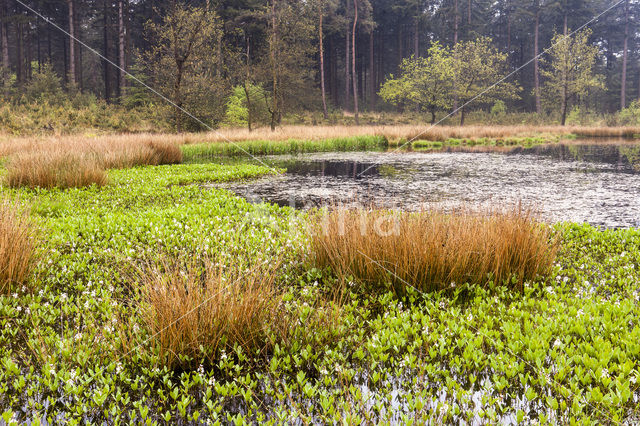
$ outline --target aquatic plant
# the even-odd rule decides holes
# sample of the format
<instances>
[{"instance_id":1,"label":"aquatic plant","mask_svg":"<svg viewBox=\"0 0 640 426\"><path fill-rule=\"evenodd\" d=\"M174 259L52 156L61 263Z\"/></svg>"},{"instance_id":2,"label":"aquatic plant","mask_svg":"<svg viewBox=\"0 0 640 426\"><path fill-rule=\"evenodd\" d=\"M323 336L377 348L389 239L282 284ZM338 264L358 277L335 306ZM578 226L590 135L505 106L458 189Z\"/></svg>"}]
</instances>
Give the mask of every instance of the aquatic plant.
<instances>
[{"instance_id":1,"label":"aquatic plant","mask_svg":"<svg viewBox=\"0 0 640 426\"><path fill-rule=\"evenodd\" d=\"M309 152L348 151L356 151L377 150L387 147L386 138L379 136L358 136L360 137L324 139L319 141L313 140L301 140L291 139L282 141L262 140L252 140L235 143L220 142L216 143L186 145L182 147L186 160L191 161L203 160L223 156L269 155L278 154L295 154Z\"/></svg>"},{"instance_id":2,"label":"aquatic plant","mask_svg":"<svg viewBox=\"0 0 640 426\"><path fill-rule=\"evenodd\" d=\"M640 229L601 230L588 225L560 224L551 230L561 236L558 252L549 277L525 282L522 291L459 284L446 290L420 293L407 289L405 298L346 276L342 281L328 268L315 268L303 263L310 241L292 225L292 218L309 221L307 214L267 204L251 204L226 191L203 183L255 178L275 171L248 164L223 165L210 163L108 170L110 185L65 191L0 188L30 206L31 216L44 236L38 243L40 256L32 275L37 291L22 291L22 286L0 296L0 423L161 423L285 423L295 421L312 424L359 423L448 423L636 424L640 394ZM246 349L239 345L209 358L198 356L169 368L151 344L139 345L151 336L145 325L134 285L145 283L134 271L154 271L168 283L167 259L208 259L232 266L239 260L282 260L277 289L280 302L278 313L287 319L284 330L277 329L280 319L267 322L267 350ZM203 278L204 267L187 268L183 269ZM124 349L125 336L135 339Z\"/></svg>"}]
</instances>

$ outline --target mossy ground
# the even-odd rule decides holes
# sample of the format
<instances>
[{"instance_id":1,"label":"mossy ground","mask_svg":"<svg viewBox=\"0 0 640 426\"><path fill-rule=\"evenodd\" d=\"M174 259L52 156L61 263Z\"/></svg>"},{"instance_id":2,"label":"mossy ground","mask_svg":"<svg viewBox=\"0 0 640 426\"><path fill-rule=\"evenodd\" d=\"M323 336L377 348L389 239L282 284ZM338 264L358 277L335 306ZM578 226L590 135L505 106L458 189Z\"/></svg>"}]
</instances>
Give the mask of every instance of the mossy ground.
<instances>
[{"instance_id":1,"label":"mossy ground","mask_svg":"<svg viewBox=\"0 0 640 426\"><path fill-rule=\"evenodd\" d=\"M44 422L55 423L201 423L287 422L299 419L304 423L335 423L422 422L631 423L639 420L640 382L640 229L601 231L587 225L556 225L563 243L551 278L527 283L522 294L497 287L488 291L464 286L438 293L410 295L401 301L390 293L370 294L356 283L346 283L339 299L330 295L338 284L329 272L305 267L306 235L298 232L303 213L270 205L254 205L221 190L200 183L254 178L274 171L254 165L195 164L141 167L109 172L109 186L63 190L0 190L29 203L35 221L43 231L42 256L33 279L34 292L25 288L0 298L0 423ZM207 253L230 259L276 256L284 262L282 282L287 283L283 309L300 320L292 327L290 339L275 344L271 353L248 353L240 349L222 354L217 363L171 371L161 365L156 348L149 347L132 295L130 267L168 256L199 256ZM134 336L139 345L123 351L123 334ZM319 316L333 314L330 327L317 326Z\"/></svg>"}]
</instances>

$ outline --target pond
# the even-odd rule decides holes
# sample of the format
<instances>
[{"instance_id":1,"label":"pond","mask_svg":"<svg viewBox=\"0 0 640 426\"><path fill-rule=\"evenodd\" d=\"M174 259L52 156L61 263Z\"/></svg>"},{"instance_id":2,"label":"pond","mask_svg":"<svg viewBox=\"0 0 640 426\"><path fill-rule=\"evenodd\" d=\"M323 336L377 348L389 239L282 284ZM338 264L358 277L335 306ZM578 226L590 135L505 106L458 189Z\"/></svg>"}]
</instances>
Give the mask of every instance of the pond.
<instances>
[{"instance_id":1,"label":"pond","mask_svg":"<svg viewBox=\"0 0 640 426\"><path fill-rule=\"evenodd\" d=\"M270 177L248 183L226 185L225 187L253 202L270 202L304 209L324 205L357 204L411 210L417 210L435 207L447 209L463 206L482 208L511 205L521 202L539 212L542 219L552 222L564 221L587 222L593 225L610 228L640 227L640 144L569 144L539 146L531 148L514 148L510 153L420 152L387 152L327 153L292 156L274 156L266 158L271 164L288 169L286 174L278 177Z\"/></svg>"}]
</instances>

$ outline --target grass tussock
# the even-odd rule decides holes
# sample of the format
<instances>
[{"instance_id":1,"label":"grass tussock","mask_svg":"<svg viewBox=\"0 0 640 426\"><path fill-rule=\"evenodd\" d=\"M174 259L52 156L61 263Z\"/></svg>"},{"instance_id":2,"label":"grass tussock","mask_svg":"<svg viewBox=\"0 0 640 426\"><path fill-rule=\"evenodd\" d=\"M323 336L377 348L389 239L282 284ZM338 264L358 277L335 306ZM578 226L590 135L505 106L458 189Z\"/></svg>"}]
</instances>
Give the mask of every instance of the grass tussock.
<instances>
[{"instance_id":1,"label":"grass tussock","mask_svg":"<svg viewBox=\"0 0 640 426\"><path fill-rule=\"evenodd\" d=\"M152 138L136 138L130 141L123 139L112 141L105 139L71 138L52 138L48 140L25 139L11 144L5 142L0 144L0 157L8 157L6 184L11 187L71 188L105 184L107 180L106 169L132 167L146 165L174 164L182 162L182 151L179 146L169 140L156 140Z\"/></svg>"},{"instance_id":2,"label":"grass tussock","mask_svg":"<svg viewBox=\"0 0 640 426\"><path fill-rule=\"evenodd\" d=\"M312 229L312 256L316 266L332 268L339 276L352 276L370 285L385 286L390 283L396 292L403 294L407 284L425 292L445 289L468 283L486 286L490 281L520 290L526 281L548 273L553 263L557 249L549 229L537 222L529 211L520 208L505 212L479 213L464 211L449 213L434 211L415 213L378 210L335 210L319 215Z\"/></svg>"},{"instance_id":3,"label":"grass tussock","mask_svg":"<svg viewBox=\"0 0 640 426\"><path fill-rule=\"evenodd\" d=\"M164 265L141 274L140 288L142 324L149 334L151 345L158 353L160 362L170 368L187 368L197 360L204 360L213 363L222 351L232 352L237 346L248 352L256 353L269 345L269 332L283 317L278 314L281 296L276 284L279 266L278 262L245 269L235 265L218 266L208 261L202 266L190 266L186 268Z\"/></svg>"},{"instance_id":4,"label":"grass tussock","mask_svg":"<svg viewBox=\"0 0 640 426\"><path fill-rule=\"evenodd\" d=\"M14 202L7 200L0 200L0 294L9 294L15 291L18 287L26 284L35 263L36 251L36 232L32 223L24 211Z\"/></svg>"},{"instance_id":5,"label":"grass tussock","mask_svg":"<svg viewBox=\"0 0 640 426\"><path fill-rule=\"evenodd\" d=\"M100 186L107 184L107 175L99 162L92 156L83 154L56 152L44 152L40 153L28 153L16 155L9 160L5 180L7 186L15 188L19 187L42 188L52 189L56 187L62 189L95 185Z\"/></svg>"}]
</instances>

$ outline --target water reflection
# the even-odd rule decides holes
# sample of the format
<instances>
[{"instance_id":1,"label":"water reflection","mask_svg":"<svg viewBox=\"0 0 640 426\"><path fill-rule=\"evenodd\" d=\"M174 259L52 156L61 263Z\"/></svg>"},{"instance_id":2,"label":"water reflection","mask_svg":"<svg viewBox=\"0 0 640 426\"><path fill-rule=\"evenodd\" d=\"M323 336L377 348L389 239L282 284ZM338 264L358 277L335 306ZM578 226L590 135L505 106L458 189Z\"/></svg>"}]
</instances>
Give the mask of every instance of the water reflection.
<instances>
[{"instance_id":1,"label":"water reflection","mask_svg":"<svg viewBox=\"0 0 640 426\"><path fill-rule=\"evenodd\" d=\"M446 208L468 205L480 207L507 205L522 201L539 209L544 219L550 221L588 222L594 225L608 227L640 227L640 145L602 146L578 145L565 146L555 145L514 150L511 155L492 153L337 153L312 154L295 157L270 157L271 162L288 169L284 176L272 177L249 183L225 185L229 189L253 201L265 201L302 208L341 203L352 204L368 204L410 210L433 207Z\"/></svg>"},{"instance_id":2,"label":"water reflection","mask_svg":"<svg viewBox=\"0 0 640 426\"><path fill-rule=\"evenodd\" d=\"M542 145L529 148L514 148L512 154L533 154L552 158L564 161L576 161L592 163L601 163L614 165L617 170L633 173L640 173L640 145L632 145L628 144L622 145L606 145L604 144L598 145L570 144L572 145Z\"/></svg>"}]
</instances>

